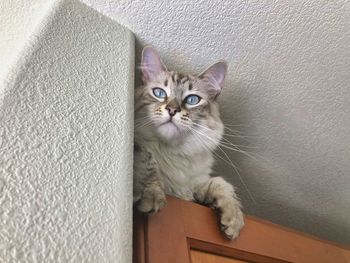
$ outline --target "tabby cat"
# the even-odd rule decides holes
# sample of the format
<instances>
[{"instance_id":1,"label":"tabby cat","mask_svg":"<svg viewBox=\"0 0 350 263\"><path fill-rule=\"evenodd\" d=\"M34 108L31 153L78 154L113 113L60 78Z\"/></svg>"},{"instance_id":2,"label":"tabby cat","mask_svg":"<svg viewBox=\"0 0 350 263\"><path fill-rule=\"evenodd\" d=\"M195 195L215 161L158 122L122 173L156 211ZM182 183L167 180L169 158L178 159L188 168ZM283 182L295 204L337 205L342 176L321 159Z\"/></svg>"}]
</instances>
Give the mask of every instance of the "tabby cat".
<instances>
[{"instance_id":1,"label":"tabby cat","mask_svg":"<svg viewBox=\"0 0 350 263\"><path fill-rule=\"evenodd\" d=\"M172 71L168 71L157 52L151 47L147 46L143 49L141 67L143 85L135 89L135 133L134 162L134 203L140 211L148 213L156 212L166 205L165 193L186 200L191 200L206 204L219 210L221 230L230 239L236 238L244 224L240 203L232 186L221 177L211 177L213 163L214 161L213 152L218 145L223 135L224 126L220 118L217 99L223 87L227 66L223 60L214 64L198 76L185 75Z\"/></svg>"}]
</instances>

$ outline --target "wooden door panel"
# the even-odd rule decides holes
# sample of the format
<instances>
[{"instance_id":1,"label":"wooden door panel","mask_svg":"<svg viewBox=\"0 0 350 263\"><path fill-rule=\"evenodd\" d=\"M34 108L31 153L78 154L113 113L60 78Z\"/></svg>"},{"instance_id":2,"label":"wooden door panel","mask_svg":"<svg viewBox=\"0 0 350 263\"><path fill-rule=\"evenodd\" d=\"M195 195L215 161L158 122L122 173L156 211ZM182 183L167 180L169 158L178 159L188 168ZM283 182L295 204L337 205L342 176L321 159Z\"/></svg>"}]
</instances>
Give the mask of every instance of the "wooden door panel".
<instances>
[{"instance_id":1,"label":"wooden door panel","mask_svg":"<svg viewBox=\"0 0 350 263\"><path fill-rule=\"evenodd\" d=\"M219 230L215 213L212 209L190 202L167 196L168 205L160 212L146 217L136 212L134 216L134 263L197 263L210 258L214 263L218 258L214 256L226 257L221 260L241 260L241 262L267 262L272 263L276 262L335 263L350 263L350 250L346 248L310 236L249 216L245 216L246 225L241 232L240 237L234 241L226 240ZM197 251L210 253L205 254Z\"/></svg>"},{"instance_id":2,"label":"wooden door panel","mask_svg":"<svg viewBox=\"0 0 350 263\"><path fill-rule=\"evenodd\" d=\"M244 261L227 257L222 256L205 252L191 249L190 251L192 263L248 263L248 261Z\"/></svg>"}]
</instances>

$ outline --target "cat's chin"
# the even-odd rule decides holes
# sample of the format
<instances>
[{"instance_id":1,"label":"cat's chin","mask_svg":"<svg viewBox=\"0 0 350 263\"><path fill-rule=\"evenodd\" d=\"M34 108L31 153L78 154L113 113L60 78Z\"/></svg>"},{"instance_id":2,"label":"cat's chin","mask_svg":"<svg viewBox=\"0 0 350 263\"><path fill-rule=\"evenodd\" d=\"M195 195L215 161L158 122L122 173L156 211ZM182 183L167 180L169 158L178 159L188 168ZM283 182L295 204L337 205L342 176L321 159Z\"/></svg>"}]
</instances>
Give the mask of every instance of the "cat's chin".
<instances>
[{"instance_id":1,"label":"cat's chin","mask_svg":"<svg viewBox=\"0 0 350 263\"><path fill-rule=\"evenodd\" d=\"M179 128L172 122L168 122L161 125L157 128L159 135L165 139L173 139L178 138L181 134L181 132Z\"/></svg>"}]
</instances>

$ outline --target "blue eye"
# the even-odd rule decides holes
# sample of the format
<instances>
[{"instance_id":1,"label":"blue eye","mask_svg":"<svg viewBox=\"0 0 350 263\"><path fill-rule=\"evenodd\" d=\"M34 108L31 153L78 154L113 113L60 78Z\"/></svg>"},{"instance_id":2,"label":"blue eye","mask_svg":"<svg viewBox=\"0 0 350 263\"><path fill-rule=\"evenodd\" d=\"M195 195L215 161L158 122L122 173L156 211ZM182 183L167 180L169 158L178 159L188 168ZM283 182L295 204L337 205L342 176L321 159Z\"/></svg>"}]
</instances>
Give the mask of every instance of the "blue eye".
<instances>
[{"instance_id":1,"label":"blue eye","mask_svg":"<svg viewBox=\"0 0 350 263\"><path fill-rule=\"evenodd\" d=\"M166 93L163 89L159 88L154 88L153 91L153 93L156 97L161 98L166 98L167 94Z\"/></svg>"},{"instance_id":2,"label":"blue eye","mask_svg":"<svg viewBox=\"0 0 350 263\"><path fill-rule=\"evenodd\" d=\"M185 98L185 103L189 105L195 105L199 103L201 99L202 98L196 95L190 95Z\"/></svg>"}]
</instances>

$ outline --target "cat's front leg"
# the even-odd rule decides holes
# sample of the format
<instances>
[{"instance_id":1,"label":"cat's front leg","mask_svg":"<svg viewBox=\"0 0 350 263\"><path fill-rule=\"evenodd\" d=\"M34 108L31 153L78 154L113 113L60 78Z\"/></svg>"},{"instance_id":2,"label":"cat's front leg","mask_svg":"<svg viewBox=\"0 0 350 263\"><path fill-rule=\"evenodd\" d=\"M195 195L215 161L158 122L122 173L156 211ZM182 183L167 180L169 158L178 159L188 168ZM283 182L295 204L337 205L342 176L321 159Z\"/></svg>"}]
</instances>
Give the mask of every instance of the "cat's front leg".
<instances>
[{"instance_id":1,"label":"cat's front leg","mask_svg":"<svg viewBox=\"0 0 350 263\"><path fill-rule=\"evenodd\" d=\"M134 152L134 177L133 198L134 204L136 204L138 210L145 213L150 213L157 212L166 205L166 199L162 183L159 177L158 168L156 163L152 155L146 148L135 145Z\"/></svg>"},{"instance_id":2,"label":"cat's front leg","mask_svg":"<svg viewBox=\"0 0 350 263\"><path fill-rule=\"evenodd\" d=\"M221 177L212 177L206 182L197 186L195 190L194 197L199 202L212 206L220 211L220 225L221 229L227 238L231 239L236 238L239 234L239 232L244 225L244 219L240 203L235 193L232 185L227 182Z\"/></svg>"}]
</instances>

